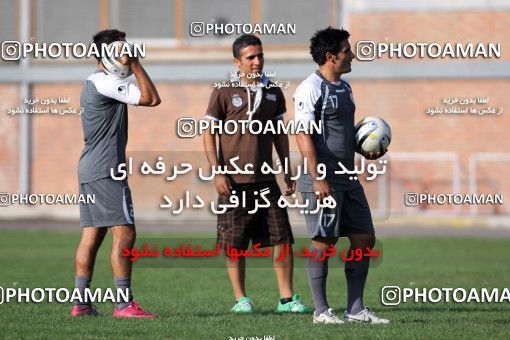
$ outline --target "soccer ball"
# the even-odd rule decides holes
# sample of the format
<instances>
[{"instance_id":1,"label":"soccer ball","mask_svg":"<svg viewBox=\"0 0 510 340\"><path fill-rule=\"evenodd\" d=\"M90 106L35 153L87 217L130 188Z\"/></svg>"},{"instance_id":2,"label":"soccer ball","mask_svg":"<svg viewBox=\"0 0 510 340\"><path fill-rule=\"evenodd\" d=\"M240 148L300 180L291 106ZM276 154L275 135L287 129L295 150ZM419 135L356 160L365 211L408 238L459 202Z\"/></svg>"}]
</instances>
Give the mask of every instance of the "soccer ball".
<instances>
[{"instance_id":1,"label":"soccer ball","mask_svg":"<svg viewBox=\"0 0 510 340\"><path fill-rule=\"evenodd\" d=\"M358 122L356 126L355 125L356 152L366 157L367 153L385 152L390 144L391 140L391 129L387 122L380 118L374 117L367 117Z\"/></svg>"},{"instance_id":2,"label":"soccer ball","mask_svg":"<svg viewBox=\"0 0 510 340\"><path fill-rule=\"evenodd\" d=\"M113 56L104 55L101 60L103 67L107 73L118 76L122 78L128 77L133 73L129 65L124 65ZM123 44L129 44L124 41L116 41L107 46L109 51L113 48L120 52Z\"/></svg>"}]
</instances>

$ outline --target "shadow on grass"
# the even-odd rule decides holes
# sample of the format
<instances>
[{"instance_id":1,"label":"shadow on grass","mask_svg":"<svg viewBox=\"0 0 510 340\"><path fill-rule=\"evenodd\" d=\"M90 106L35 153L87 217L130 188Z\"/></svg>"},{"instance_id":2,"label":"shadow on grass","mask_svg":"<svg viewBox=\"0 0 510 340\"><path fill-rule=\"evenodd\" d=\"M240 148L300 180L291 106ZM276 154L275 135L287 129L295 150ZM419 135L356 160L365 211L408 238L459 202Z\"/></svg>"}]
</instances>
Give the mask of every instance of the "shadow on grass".
<instances>
[{"instance_id":1,"label":"shadow on grass","mask_svg":"<svg viewBox=\"0 0 510 340\"><path fill-rule=\"evenodd\" d=\"M257 310L253 313L246 314L240 313L234 313L229 311L221 312L202 312L190 314L191 315L200 317L223 316L241 316L241 317L245 316L249 317L258 316L275 316L298 315L312 315L313 312L307 313L279 313L273 310Z\"/></svg>"}]
</instances>

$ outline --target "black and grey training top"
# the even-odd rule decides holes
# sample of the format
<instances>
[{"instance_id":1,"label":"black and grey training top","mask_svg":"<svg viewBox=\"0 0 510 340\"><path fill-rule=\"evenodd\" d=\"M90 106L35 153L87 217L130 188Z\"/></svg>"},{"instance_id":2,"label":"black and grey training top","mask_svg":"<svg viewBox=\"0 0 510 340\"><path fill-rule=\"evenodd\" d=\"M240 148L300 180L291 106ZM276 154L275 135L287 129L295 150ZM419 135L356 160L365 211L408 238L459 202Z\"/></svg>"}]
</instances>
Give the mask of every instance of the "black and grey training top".
<instances>
[{"instance_id":1,"label":"black and grey training top","mask_svg":"<svg viewBox=\"0 0 510 340\"><path fill-rule=\"evenodd\" d=\"M325 164L327 169L327 180L334 190L350 190L360 185L358 181L349 179L349 174L341 175L333 172L340 169L338 162L342 163L348 170L354 169L355 144L355 130L354 121L355 105L351 87L345 79L332 83L325 79L318 70L303 81L296 90L293 97L295 108L295 120L308 122L313 120L322 123L322 133L312 133L311 137L314 144L319 163ZM299 184L299 191L313 191L311 175L301 177Z\"/></svg>"}]
</instances>

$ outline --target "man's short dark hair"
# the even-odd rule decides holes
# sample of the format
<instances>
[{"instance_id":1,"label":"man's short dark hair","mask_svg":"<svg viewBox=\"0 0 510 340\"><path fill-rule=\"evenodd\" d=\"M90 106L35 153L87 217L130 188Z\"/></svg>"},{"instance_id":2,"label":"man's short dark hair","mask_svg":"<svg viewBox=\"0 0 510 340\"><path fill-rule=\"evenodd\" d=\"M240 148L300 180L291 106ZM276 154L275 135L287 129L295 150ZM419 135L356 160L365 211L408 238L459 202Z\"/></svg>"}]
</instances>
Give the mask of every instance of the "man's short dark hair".
<instances>
[{"instance_id":1,"label":"man's short dark hair","mask_svg":"<svg viewBox=\"0 0 510 340\"><path fill-rule=\"evenodd\" d=\"M116 29L106 29L108 30L104 30L97 33L93 36L93 42L96 46L98 51L101 52L102 50L102 46L103 44L108 45L113 42L116 41L120 40L125 39L126 35L126 33L118 30ZM96 55L96 59L101 60L101 58Z\"/></svg>"},{"instance_id":2,"label":"man's short dark hair","mask_svg":"<svg viewBox=\"0 0 510 340\"><path fill-rule=\"evenodd\" d=\"M261 40L256 36L251 34L244 34L236 39L233 44L232 48L233 52L233 56L237 59L241 58L240 57L240 50L248 46L262 46Z\"/></svg>"},{"instance_id":3,"label":"man's short dark hair","mask_svg":"<svg viewBox=\"0 0 510 340\"><path fill-rule=\"evenodd\" d=\"M341 41L349 38L350 34L349 32L343 29L337 29L330 27L322 30L317 31L311 39L310 49L310 53L312 56L314 61L319 65L325 64L326 60L326 53L329 52L332 54L337 55L340 51L340 45Z\"/></svg>"}]
</instances>

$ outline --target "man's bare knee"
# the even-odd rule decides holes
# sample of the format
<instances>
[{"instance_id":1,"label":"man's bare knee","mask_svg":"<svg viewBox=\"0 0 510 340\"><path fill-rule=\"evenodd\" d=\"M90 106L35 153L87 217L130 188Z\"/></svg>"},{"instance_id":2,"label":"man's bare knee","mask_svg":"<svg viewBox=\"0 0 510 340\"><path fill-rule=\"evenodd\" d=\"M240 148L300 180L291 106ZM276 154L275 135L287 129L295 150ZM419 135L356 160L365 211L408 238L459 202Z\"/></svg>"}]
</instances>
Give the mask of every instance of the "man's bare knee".
<instances>
[{"instance_id":1,"label":"man's bare knee","mask_svg":"<svg viewBox=\"0 0 510 340\"><path fill-rule=\"evenodd\" d=\"M113 242L117 244L123 245L130 246L134 245L136 238L136 230L134 226L113 226L115 227L111 227L112 233Z\"/></svg>"},{"instance_id":2,"label":"man's bare knee","mask_svg":"<svg viewBox=\"0 0 510 340\"><path fill-rule=\"evenodd\" d=\"M84 227L82 230L82 236L78 248L85 250L89 250L89 251L98 249L102 243L107 232L107 228L98 227L100 228L92 227Z\"/></svg>"}]
</instances>

